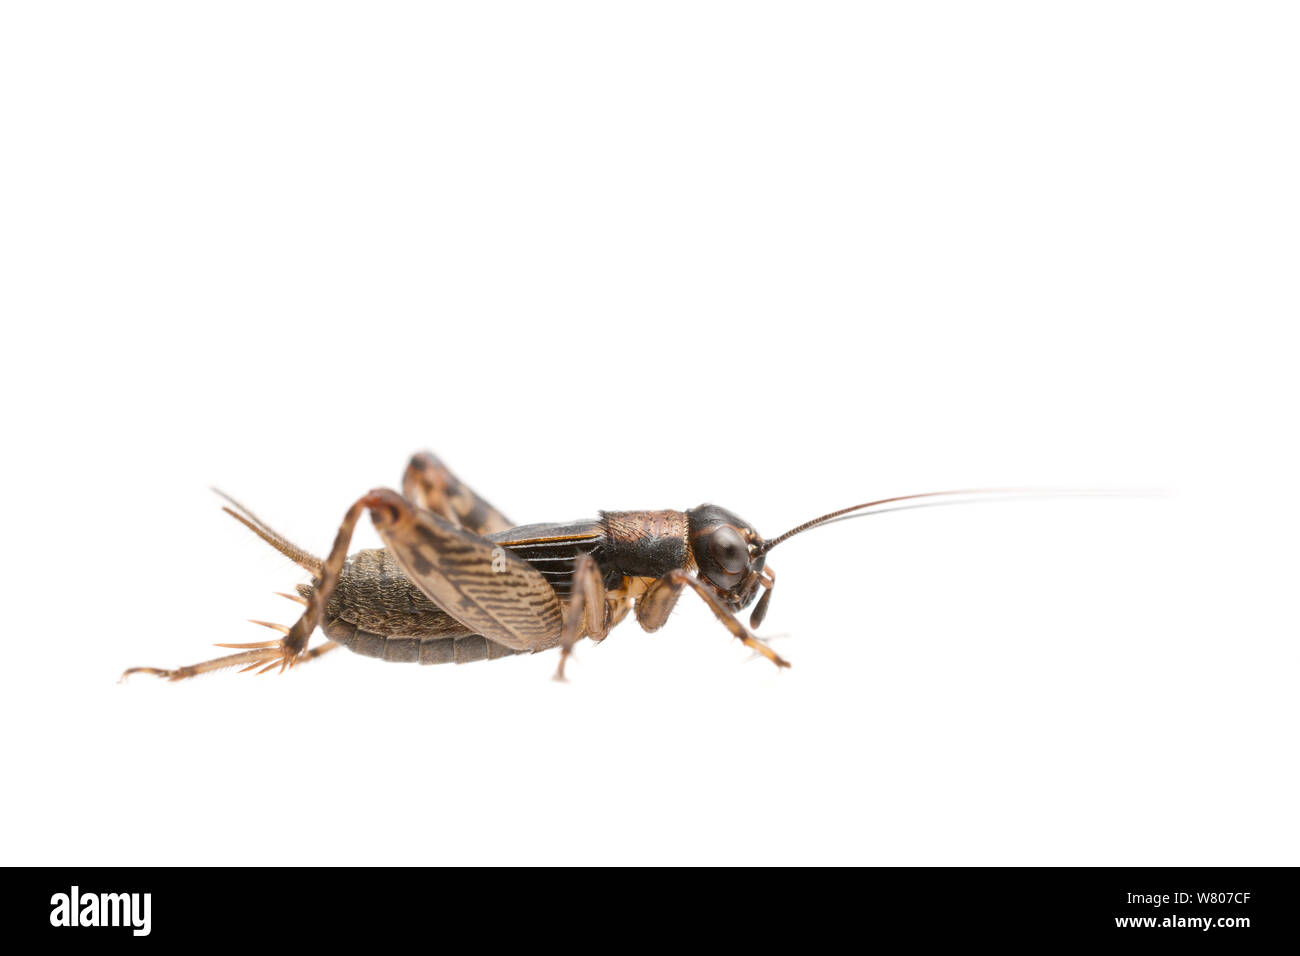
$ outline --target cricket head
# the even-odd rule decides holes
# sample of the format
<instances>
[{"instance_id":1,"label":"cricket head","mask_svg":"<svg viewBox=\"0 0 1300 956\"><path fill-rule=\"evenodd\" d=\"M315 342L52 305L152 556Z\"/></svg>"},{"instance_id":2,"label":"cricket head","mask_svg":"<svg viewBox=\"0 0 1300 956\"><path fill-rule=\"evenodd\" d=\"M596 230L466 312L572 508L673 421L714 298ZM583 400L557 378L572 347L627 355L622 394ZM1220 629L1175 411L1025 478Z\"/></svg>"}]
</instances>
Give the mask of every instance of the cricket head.
<instances>
[{"instance_id":1,"label":"cricket head","mask_svg":"<svg viewBox=\"0 0 1300 956\"><path fill-rule=\"evenodd\" d=\"M762 538L751 525L729 510L709 503L687 511L690 545L698 570L698 576L734 614L752 603L761 585L767 589L751 617L751 627L758 627L765 613L774 577L770 569L765 569L765 555Z\"/></svg>"}]
</instances>

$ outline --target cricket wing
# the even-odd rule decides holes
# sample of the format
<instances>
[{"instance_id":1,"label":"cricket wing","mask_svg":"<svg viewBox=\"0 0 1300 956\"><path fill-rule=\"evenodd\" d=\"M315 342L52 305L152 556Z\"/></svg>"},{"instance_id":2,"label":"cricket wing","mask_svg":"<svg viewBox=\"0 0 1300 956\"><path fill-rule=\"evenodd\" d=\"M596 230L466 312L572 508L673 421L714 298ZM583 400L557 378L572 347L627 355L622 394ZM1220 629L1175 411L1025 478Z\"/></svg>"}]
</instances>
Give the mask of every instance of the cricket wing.
<instances>
[{"instance_id":1,"label":"cricket wing","mask_svg":"<svg viewBox=\"0 0 1300 956\"><path fill-rule=\"evenodd\" d=\"M538 651L558 645L564 618L559 600L544 576L525 561L495 543L459 527L443 517L413 505L389 489L371 493L377 504L371 508L371 516L386 546L404 573L436 604L472 632L517 651Z\"/></svg>"}]
</instances>

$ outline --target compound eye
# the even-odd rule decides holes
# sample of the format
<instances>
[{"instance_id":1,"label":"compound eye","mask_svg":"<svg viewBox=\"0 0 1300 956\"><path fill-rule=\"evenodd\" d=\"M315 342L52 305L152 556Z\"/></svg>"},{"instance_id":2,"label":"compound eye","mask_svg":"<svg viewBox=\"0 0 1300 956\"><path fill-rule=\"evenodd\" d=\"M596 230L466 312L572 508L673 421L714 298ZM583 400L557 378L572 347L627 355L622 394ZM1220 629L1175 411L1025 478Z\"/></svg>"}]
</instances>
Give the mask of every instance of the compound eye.
<instances>
[{"instance_id":1,"label":"compound eye","mask_svg":"<svg viewBox=\"0 0 1300 956\"><path fill-rule=\"evenodd\" d=\"M727 525L721 525L709 536L709 550L712 557L727 574L738 574L747 568L749 561L748 549L742 536L733 528Z\"/></svg>"}]
</instances>

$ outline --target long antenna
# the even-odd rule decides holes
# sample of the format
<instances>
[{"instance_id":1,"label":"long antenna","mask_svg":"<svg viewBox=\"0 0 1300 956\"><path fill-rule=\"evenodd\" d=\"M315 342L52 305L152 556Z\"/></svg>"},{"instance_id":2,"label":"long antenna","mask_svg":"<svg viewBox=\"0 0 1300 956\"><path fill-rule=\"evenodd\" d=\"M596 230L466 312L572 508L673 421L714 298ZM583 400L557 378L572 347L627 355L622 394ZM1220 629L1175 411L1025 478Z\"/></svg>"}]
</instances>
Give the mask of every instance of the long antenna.
<instances>
[{"instance_id":1,"label":"long antenna","mask_svg":"<svg viewBox=\"0 0 1300 956\"><path fill-rule=\"evenodd\" d=\"M982 488L931 492L887 498L856 505L834 511L803 523L773 539L764 541L759 549L760 553L767 553L777 545L798 534L852 513L883 505L918 499L964 495L1054 496L1063 495L1094 495L1117 494L1098 489L1088 490L1040 488Z\"/></svg>"}]
</instances>

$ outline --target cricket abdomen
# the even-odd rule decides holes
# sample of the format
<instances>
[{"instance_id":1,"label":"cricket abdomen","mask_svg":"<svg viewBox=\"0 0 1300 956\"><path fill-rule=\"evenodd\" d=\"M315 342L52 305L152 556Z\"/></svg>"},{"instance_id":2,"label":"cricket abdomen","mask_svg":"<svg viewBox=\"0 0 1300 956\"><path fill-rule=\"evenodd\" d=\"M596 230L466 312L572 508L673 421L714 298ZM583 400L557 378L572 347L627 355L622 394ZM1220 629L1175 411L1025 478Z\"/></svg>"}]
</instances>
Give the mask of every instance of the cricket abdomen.
<instances>
[{"instance_id":1,"label":"cricket abdomen","mask_svg":"<svg viewBox=\"0 0 1300 956\"><path fill-rule=\"evenodd\" d=\"M468 634L461 637L415 637L374 633L341 619L333 619L322 622L322 630L328 638L356 653L392 662L417 663L424 665L447 663L460 664L514 655L520 652L495 643L479 635Z\"/></svg>"},{"instance_id":2,"label":"cricket abdomen","mask_svg":"<svg viewBox=\"0 0 1300 956\"><path fill-rule=\"evenodd\" d=\"M426 664L463 663L509 656L518 652L475 635L431 601L399 568L385 549L367 549L350 556L342 569L337 585L326 606L321 628L329 639L356 653L389 661ZM312 593L312 585L298 585L298 591L305 597Z\"/></svg>"}]
</instances>

